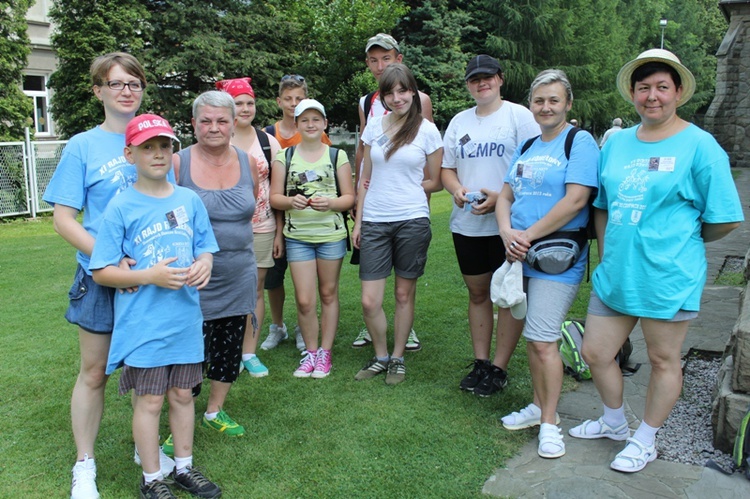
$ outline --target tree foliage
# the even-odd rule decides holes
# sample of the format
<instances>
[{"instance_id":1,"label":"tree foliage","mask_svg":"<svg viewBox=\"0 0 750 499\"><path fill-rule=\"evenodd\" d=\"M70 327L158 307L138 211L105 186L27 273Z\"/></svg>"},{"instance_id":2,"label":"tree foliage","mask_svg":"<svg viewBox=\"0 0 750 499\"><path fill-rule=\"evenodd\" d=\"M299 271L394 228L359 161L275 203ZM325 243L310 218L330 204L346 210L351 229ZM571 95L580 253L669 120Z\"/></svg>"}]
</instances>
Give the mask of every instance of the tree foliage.
<instances>
[{"instance_id":1,"label":"tree foliage","mask_svg":"<svg viewBox=\"0 0 750 499\"><path fill-rule=\"evenodd\" d=\"M27 31L26 13L32 4L32 0L12 0L0 2L0 74L4 75L0 81L0 141L11 141L24 139L24 130L33 111L32 101L22 93L23 72L31 49Z\"/></svg>"},{"instance_id":2,"label":"tree foliage","mask_svg":"<svg viewBox=\"0 0 750 499\"><path fill-rule=\"evenodd\" d=\"M54 3L49 15L56 27L51 40L59 61L58 68L50 77L49 86L55 93L51 101L50 112L54 115L59 133L66 138L102 122L104 117L102 107L92 93L89 69L94 58L107 52L124 51L136 55L140 54L145 44L142 35L148 14L146 10L136 3L113 0L68 0Z\"/></svg>"},{"instance_id":3,"label":"tree foliage","mask_svg":"<svg viewBox=\"0 0 750 499\"><path fill-rule=\"evenodd\" d=\"M142 109L166 115L183 135L190 135L190 106L196 94L212 88L217 79L252 76L258 108L256 125L272 123L279 114L275 101L280 76L294 72L306 77L311 94L326 106L330 123L355 128L357 98L374 88L375 82L363 61L366 40L378 32L390 32L400 41L405 63L412 68L421 88L431 96L438 126L445 126L455 113L472 105L463 80L464 67L475 54L487 53L499 59L507 76L502 91L505 99L525 104L530 83L539 71L552 67L565 70L572 82L575 99L571 115L596 132L602 132L617 115L632 123L638 120L632 105L621 98L614 83L620 67L643 50L660 46L660 18L668 18L664 47L674 51L698 78L698 89L693 100L679 111L687 119L706 108L712 98L715 78L715 53L727 26L714 0L373 0L211 0L140 0L132 3L72 0L56 3L52 14L58 30L53 40L61 65L49 84L56 90L52 105L59 128L67 136L101 121L101 106L92 98L87 70L94 56L113 50L129 50L142 60L150 79Z\"/></svg>"}]
</instances>

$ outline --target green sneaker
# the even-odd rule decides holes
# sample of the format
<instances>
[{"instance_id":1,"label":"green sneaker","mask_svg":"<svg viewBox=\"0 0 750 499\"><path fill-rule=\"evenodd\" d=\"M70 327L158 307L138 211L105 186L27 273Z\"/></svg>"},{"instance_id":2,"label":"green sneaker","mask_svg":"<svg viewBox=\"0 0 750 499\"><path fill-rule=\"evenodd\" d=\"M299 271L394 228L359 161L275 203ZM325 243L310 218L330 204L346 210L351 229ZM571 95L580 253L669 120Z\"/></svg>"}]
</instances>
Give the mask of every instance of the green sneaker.
<instances>
[{"instance_id":1,"label":"green sneaker","mask_svg":"<svg viewBox=\"0 0 750 499\"><path fill-rule=\"evenodd\" d=\"M226 435L239 437L244 435L245 431L244 427L235 422L222 408L215 419L211 420L206 419L205 414L202 420L202 426L214 429L215 430Z\"/></svg>"},{"instance_id":2,"label":"green sneaker","mask_svg":"<svg viewBox=\"0 0 750 499\"><path fill-rule=\"evenodd\" d=\"M174 455L174 446L173 437L171 433L164 442L161 447L162 452L167 456L173 459Z\"/></svg>"}]
</instances>

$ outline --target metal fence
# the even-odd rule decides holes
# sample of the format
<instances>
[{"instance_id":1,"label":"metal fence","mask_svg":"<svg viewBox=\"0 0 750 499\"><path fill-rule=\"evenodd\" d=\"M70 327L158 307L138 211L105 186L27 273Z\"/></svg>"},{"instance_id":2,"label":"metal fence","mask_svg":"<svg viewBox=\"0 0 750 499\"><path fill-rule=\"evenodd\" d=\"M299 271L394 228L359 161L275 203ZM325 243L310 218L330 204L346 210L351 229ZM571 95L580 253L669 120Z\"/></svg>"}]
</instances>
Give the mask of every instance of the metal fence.
<instances>
[{"instance_id":1,"label":"metal fence","mask_svg":"<svg viewBox=\"0 0 750 499\"><path fill-rule=\"evenodd\" d=\"M42 200L42 196L59 162L62 151L67 141L31 141L27 131L26 140L22 142L0 142L0 218L12 216L28 215L35 218L38 213L52 211L52 207Z\"/></svg>"}]
</instances>

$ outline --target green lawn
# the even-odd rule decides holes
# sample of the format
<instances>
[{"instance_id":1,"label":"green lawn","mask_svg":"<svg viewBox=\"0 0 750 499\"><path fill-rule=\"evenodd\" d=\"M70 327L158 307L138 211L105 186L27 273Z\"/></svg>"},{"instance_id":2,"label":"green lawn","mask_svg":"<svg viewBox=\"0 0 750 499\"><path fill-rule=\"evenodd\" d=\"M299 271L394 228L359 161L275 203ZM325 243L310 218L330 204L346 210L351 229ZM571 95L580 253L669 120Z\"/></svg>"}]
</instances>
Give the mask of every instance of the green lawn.
<instances>
[{"instance_id":1,"label":"green lawn","mask_svg":"<svg viewBox=\"0 0 750 499\"><path fill-rule=\"evenodd\" d=\"M520 345L510 367L511 383L504 393L484 400L462 392L456 388L472 358L466 313L468 296L456 263L448 226L451 198L446 192L433 195L433 239L425 276L419 280L415 326L424 347L421 352L406 354L407 381L395 387L385 386L382 376L370 381L355 382L352 377L371 355L371 349L352 350L350 344L362 324L357 269L345 262L342 275L339 337L333 353L333 373L324 380L296 379L291 376L300 358L292 340L259 355L271 371L267 378L252 379L244 373L230 393L225 410L248 429L245 438L230 439L201 428L196 429L194 462L224 489L224 497L479 497L483 482L536 432L507 432L497 418L530 402L531 388L524 346ZM78 367L77 330L63 319L75 264L73 250L54 232L49 217L34 221L0 222L0 328L2 399L0 414L5 422L0 441L0 497L67 497L75 452L69 421L69 398ZM140 470L132 461L131 413L130 398L117 396L117 373L107 388L107 405L96 450L99 490L104 498L136 496ZM296 323L293 301L288 300L285 317L290 329ZM585 300L578 300L570 316L585 316ZM206 391L195 401L198 415L205 409ZM388 288L386 309L392 319L392 285ZM164 437L169 433L164 416L161 432ZM290 278L286 279L288 296L293 296ZM588 297L588 285L579 294Z\"/></svg>"}]
</instances>

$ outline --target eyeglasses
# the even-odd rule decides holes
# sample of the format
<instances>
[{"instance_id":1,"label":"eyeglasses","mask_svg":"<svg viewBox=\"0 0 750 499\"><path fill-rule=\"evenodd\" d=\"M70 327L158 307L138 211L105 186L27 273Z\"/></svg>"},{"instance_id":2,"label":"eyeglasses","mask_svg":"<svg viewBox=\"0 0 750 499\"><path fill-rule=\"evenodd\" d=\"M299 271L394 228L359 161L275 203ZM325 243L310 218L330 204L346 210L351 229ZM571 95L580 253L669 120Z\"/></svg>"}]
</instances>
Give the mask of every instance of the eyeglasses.
<instances>
[{"instance_id":1,"label":"eyeglasses","mask_svg":"<svg viewBox=\"0 0 750 499\"><path fill-rule=\"evenodd\" d=\"M281 79L282 82L288 80L292 79L298 83L302 83L306 80L303 76L295 74L286 74L288 75L284 75Z\"/></svg>"},{"instance_id":2,"label":"eyeglasses","mask_svg":"<svg viewBox=\"0 0 750 499\"><path fill-rule=\"evenodd\" d=\"M122 91L127 86L131 92L141 92L145 89L145 85L141 82L137 81L127 83L117 80L104 82L111 89L117 91Z\"/></svg>"}]
</instances>

